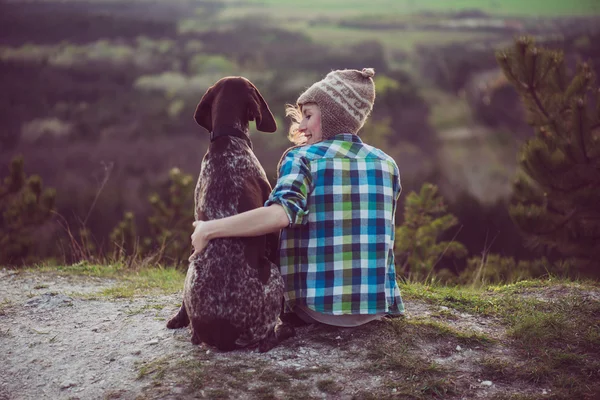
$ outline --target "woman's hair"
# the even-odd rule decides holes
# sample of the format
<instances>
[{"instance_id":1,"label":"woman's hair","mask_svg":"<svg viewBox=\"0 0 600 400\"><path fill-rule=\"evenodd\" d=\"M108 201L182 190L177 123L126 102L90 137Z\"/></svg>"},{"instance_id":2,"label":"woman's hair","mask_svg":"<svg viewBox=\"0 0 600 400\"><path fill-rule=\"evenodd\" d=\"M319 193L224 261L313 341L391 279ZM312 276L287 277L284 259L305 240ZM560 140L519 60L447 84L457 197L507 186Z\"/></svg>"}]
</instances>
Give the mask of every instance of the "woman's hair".
<instances>
[{"instance_id":1,"label":"woman's hair","mask_svg":"<svg viewBox=\"0 0 600 400\"><path fill-rule=\"evenodd\" d=\"M297 105L287 104L285 109L287 117L290 117L291 123L288 133L288 138L294 145L298 145L305 144L306 140L303 134L298 131L299 126L303 118L302 113L302 107Z\"/></svg>"}]
</instances>

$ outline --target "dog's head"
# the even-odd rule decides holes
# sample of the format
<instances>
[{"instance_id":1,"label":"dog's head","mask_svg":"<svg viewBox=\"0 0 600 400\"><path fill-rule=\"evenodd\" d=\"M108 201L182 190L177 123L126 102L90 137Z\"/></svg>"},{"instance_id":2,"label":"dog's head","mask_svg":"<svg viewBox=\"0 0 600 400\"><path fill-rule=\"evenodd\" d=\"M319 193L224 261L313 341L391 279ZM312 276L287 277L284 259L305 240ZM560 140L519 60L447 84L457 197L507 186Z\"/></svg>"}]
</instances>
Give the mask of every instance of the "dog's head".
<instances>
[{"instance_id":1,"label":"dog's head","mask_svg":"<svg viewBox=\"0 0 600 400\"><path fill-rule=\"evenodd\" d=\"M241 122L242 126L247 126L249 121L255 121L257 130L272 133L277 130L276 122L267 104L258 90L248 79L241 77L225 77L218 81L206 91L196 109L194 117L198 124L210 132L214 130L213 121Z\"/></svg>"}]
</instances>

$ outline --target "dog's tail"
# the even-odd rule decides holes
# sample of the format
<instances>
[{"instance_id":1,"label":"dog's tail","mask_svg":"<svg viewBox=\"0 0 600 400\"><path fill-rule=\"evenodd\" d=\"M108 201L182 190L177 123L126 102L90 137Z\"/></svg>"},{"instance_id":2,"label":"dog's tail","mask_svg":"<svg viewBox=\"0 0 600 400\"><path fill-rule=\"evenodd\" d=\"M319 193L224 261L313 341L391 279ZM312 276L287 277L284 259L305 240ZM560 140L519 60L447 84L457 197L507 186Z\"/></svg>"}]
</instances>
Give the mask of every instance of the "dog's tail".
<instances>
[{"instance_id":1,"label":"dog's tail","mask_svg":"<svg viewBox=\"0 0 600 400\"><path fill-rule=\"evenodd\" d=\"M192 321L194 333L201 341L222 351L230 351L238 348L236 341L240 334L240 329L232 325L228 320L221 318L214 318L200 321Z\"/></svg>"}]
</instances>

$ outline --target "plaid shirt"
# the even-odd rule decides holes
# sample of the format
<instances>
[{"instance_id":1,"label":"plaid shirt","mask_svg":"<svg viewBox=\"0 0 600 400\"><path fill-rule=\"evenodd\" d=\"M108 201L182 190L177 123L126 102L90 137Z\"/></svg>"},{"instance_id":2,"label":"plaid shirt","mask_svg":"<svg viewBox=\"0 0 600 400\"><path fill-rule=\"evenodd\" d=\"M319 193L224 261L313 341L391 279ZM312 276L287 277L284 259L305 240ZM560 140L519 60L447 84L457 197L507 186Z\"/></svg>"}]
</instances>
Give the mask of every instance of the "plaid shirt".
<instances>
[{"instance_id":1,"label":"plaid shirt","mask_svg":"<svg viewBox=\"0 0 600 400\"><path fill-rule=\"evenodd\" d=\"M331 139L311 145L295 147L284 154L280 163L278 181L265 205L280 204L288 215L290 225L281 231L280 263L281 271L286 287L285 295L288 307L300 304L320 313L338 315L347 314L404 313L404 307L396 279L393 248L394 242L394 225L396 205L401 189L398 167L393 159L380 150L363 143L357 135L340 134Z\"/></svg>"}]
</instances>

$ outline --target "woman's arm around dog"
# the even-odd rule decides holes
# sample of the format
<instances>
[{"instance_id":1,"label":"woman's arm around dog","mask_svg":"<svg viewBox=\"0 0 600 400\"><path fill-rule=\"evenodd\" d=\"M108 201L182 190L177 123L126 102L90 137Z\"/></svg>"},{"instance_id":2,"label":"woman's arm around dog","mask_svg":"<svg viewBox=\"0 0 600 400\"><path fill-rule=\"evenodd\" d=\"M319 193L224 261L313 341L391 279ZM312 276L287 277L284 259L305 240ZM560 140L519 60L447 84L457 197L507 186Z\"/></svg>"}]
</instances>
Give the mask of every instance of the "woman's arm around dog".
<instances>
[{"instance_id":1,"label":"woman's arm around dog","mask_svg":"<svg viewBox=\"0 0 600 400\"><path fill-rule=\"evenodd\" d=\"M193 224L195 231L191 236L194 253L190 256L190 260L197 254L203 250L211 239L226 237L245 237L258 236L279 231L289 225L289 220L287 215L282 206L274 204L267 207L262 207L231 216L220 219L205 221L195 221Z\"/></svg>"}]
</instances>

